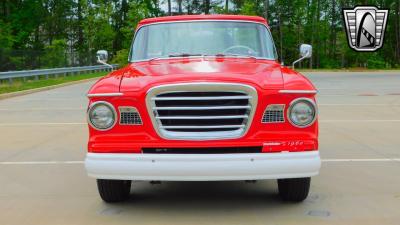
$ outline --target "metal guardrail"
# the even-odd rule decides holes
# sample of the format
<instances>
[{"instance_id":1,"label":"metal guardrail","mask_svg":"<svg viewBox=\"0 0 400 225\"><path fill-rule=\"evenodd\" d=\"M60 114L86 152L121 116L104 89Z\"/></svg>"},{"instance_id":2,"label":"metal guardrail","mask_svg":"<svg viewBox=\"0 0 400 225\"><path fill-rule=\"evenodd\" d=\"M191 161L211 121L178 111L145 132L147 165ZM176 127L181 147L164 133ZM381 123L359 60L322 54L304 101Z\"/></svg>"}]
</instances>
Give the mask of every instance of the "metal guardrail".
<instances>
[{"instance_id":1,"label":"metal guardrail","mask_svg":"<svg viewBox=\"0 0 400 225\"><path fill-rule=\"evenodd\" d=\"M14 71L4 72L0 72L0 80L7 80L8 78L9 83L13 83L13 79L20 78L22 78L25 82L26 78L33 77L37 80L38 80L40 76L45 76L47 80L51 74L52 75L56 77L60 76L64 76L73 75L90 72L110 71L113 70L109 67L104 65L97 65L93 66L73 67L58 68L48 69L34 70ZM118 68L118 64L114 64L112 65L114 69Z\"/></svg>"}]
</instances>

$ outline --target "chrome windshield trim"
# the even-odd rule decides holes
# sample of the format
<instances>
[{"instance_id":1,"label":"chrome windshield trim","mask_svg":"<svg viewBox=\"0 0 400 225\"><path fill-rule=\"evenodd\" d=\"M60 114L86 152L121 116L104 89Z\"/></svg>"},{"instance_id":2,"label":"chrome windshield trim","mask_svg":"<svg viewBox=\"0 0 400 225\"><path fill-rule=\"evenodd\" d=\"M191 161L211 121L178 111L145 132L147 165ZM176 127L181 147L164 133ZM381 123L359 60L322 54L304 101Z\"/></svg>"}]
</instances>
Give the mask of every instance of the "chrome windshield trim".
<instances>
[{"instance_id":1,"label":"chrome windshield trim","mask_svg":"<svg viewBox=\"0 0 400 225\"><path fill-rule=\"evenodd\" d=\"M123 96L123 93L96 93L94 94L87 94L87 97L111 97L119 96Z\"/></svg>"},{"instance_id":2,"label":"chrome windshield trim","mask_svg":"<svg viewBox=\"0 0 400 225\"><path fill-rule=\"evenodd\" d=\"M259 24L265 27L270 35L273 47L274 53L276 57L272 58L254 57L257 60L274 60L272 61L278 60L278 57L276 48L274 40L271 32L269 28L266 24L260 22L245 20L221 20L215 19L207 20L203 20L187 19L189 20L176 21L172 21L158 22L142 25L136 30L131 45L129 52L128 58L128 62L130 63L145 62L155 60L175 59L188 58L204 58L204 56L200 56L178 57L162 57L158 58L158 57L146 59L136 60L131 60L131 56L133 47L133 44L136 38L138 31L144 27L161 24L179 23L198 22L229 22L246 23L250 23ZM235 57L223 57L226 58L247 59L249 59L249 56L239 57L237 56L233 56Z\"/></svg>"},{"instance_id":3,"label":"chrome windshield trim","mask_svg":"<svg viewBox=\"0 0 400 225\"><path fill-rule=\"evenodd\" d=\"M216 58L219 56L206 55L208 56L191 56L173 57L162 57L152 58L140 60L130 61L130 63L144 62L156 60L161 60L180 59L194 59L212 57L212 58ZM271 58L254 57L244 56L228 56L230 55L222 57L220 58L238 59L250 59L254 58L256 60L269 60L274 61L277 59Z\"/></svg>"},{"instance_id":4,"label":"chrome windshield trim","mask_svg":"<svg viewBox=\"0 0 400 225\"><path fill-rule=\"evenodd\" d=\"M315 94L319 92L316 90L279 90L279 93L288 94Z\"/></svg>"}]
</instances>

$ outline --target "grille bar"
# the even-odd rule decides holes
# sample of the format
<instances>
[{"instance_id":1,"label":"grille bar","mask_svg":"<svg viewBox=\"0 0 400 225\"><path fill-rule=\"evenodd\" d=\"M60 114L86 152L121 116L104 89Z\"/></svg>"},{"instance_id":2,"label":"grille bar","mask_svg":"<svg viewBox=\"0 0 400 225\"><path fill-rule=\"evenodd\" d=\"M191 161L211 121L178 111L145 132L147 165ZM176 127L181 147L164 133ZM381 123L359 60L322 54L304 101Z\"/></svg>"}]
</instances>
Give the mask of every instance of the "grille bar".
<instances>
[{"instance_id":1,"label":"grille bar","mask_svg":"<svg viewBox=\"0 0 400 225\"><path fill-rule=\"evenodd\" d=\"M186 106L178 107L153 107L153 110L213 110L216 109L214 110L222 109L220 110L233 109L251 109L251 106L249 105L245 105L247 106L208 106L190 107L184 107Z\"/></svg>"},{"instance_id":2,"label":"grille bar","mask_svg":"<svg viewBox=\"0 0 400 225\"><path fill-rule=\"evenodd\" d=\"M160 128L165 129L201 129L199 128L206 129L211 129L228 128L242 128L246 126L244 125L221 125L217 126L160 126Z\"/></svg>"},{"instance_id":3,"label":"grille bar","mask_svg":"<svg viewBox=\"0 0 400 225\"><path fill-rule=\"evenodd\" d=\"M153 97L152 100L162 101L163 100L169 100L167 101L174 100L226 100L243 99L251 99L251 96L222 96L218 97L217 96L213 97Z\"/></svg>"},{"instance_id":4,"label":"grille bar","mask_svg":"<svg viewBox=\"0 0 400 225\"><path fill-rule=\"evenodd\" d=\"M169 119L188 120L195 119L193 120L200 119L220 119L233 119L244 118L248 118L248 116L246 115L235 115L231 116L156 116L157 119Z\"/></svg>"}]
</instances>

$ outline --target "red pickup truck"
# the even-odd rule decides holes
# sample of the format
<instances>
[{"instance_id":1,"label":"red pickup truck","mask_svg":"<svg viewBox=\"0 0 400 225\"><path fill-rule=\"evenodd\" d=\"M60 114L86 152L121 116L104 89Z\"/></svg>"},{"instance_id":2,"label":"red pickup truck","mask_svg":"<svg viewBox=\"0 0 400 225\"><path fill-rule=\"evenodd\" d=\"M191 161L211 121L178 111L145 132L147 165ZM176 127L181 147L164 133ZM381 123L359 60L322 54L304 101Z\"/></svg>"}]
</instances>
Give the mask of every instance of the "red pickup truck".
<instances>
[{"instance_id":1,"label":"red pickup truck","mask_svg":"<svg viewBox=\"0 0 400 225\"><path fill-rule=\"evenodd\" d=\"M318 127L315 95L317 91L310 81L302 75L279 63L274 43L266 20L260 17L225 15L194 15L190 16L175 16L145 19L138 24L130 52L129 65L111 73L94 84L88 93L89 103L87 114L89 130L88 152L86 156L85 165L88 175L97 179L98 190L102 199L107 202L122 201L129 197L132 180L143 181L205 181L277 179L279 192L283 200L299 202L308 196L311 176L318 175L321 163L318 148ZM300 50L303 58L311 57L311 46L302 45Z\"/></svg>"}]
</instances>

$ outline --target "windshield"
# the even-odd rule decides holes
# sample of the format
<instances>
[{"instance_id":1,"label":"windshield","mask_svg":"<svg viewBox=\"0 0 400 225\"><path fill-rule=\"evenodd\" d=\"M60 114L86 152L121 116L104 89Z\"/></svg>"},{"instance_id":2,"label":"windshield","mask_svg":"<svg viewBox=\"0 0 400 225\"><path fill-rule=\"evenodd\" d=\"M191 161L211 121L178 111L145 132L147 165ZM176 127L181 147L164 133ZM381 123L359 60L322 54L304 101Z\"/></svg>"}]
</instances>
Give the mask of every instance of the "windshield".
<instances>
[{"instance_id":1,"label":"windshield","mask_svg":"<svg viewBox=\"0 0 400 225\"><path fill-rule=\"evenodd\" d=\"M277 58L275 49L271 35L268 29L262 24L247 22L217 21L196 21L194 22L182 22L155 24L142 27L136 33L132 47L130 57L131 62L151 59L156 58L163 58L193 56L215 55L220 56L254 57L274 60Z\"/></svg>"}]
</instances>

